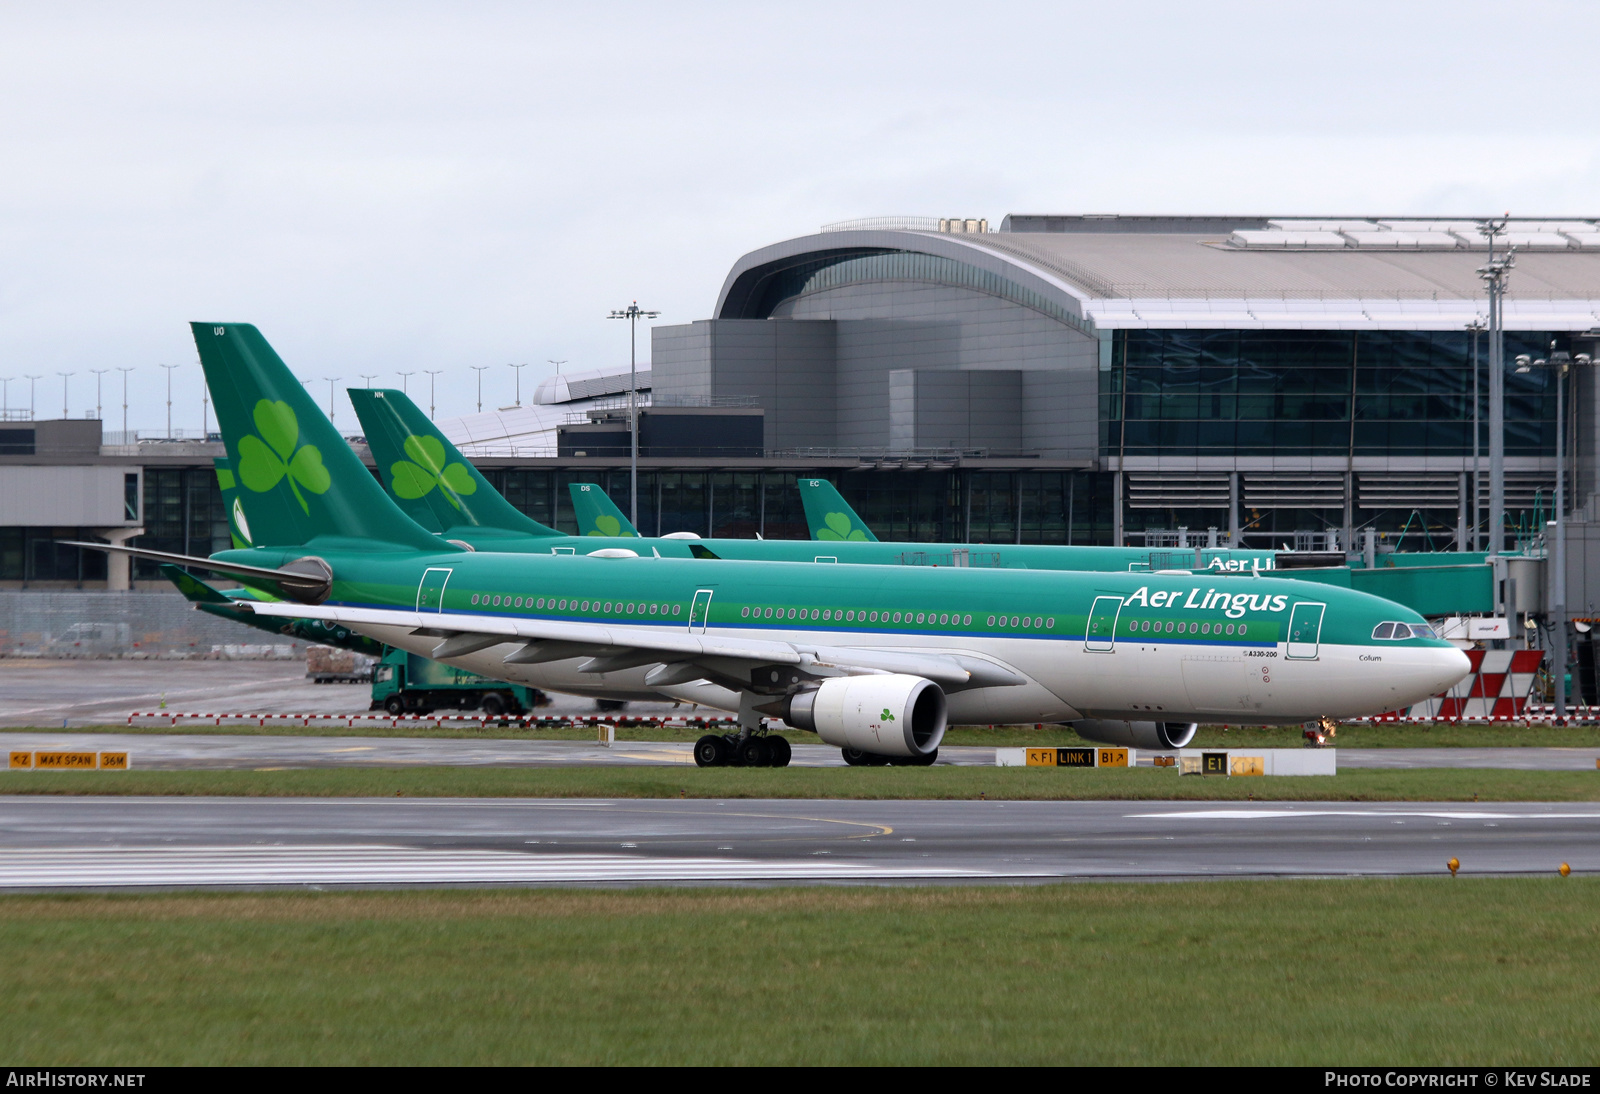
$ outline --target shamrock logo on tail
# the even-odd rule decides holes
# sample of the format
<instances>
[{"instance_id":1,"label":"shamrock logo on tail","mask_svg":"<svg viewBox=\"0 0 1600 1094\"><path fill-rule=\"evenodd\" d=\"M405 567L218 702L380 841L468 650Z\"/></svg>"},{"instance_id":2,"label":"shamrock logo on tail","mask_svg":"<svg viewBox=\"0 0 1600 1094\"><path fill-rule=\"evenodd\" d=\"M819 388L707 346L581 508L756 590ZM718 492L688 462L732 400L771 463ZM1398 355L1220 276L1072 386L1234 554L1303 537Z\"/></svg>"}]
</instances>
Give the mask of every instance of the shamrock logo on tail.
<instances>
[{"instance_id":1,"label":"shamrock logo on tail","mask_svg":"<svg viewBox=\"0 0 1600 1094\"><path fill-rule=\"evenodd\" d=\"M296 415L286 402L262 399L254 406L253 419L259 435L247 435L240 441L238 471L241 482L253 492L265 493L286 477L293 493L303 510L309 514L309 505L299 488L315 494L325 493L331 487L331 477L323 463L319 449L313 445L299 445L299 428Z\"/></svg>"},{"instance_id":2,"label":"shamrock logo on tail","mask_svg":"<svg viewBox=\"0 0 1600 1094\"><path fill-rule=\"evenodd\" d=\"M620 537L631 537L634 533L624 532L618 518L609 514L601 514L594 518L595 528L586 533L589 536Z\"/></svg>"},{"instance_id":3,"label":"shamrock logo on tail","mask_svg":"<svg viewBox=\"0 0 1600 1094\"><path fill-rule=\"evenodd\" d=\"M412 435L406 438L403 447L410 460L401 460L392 465L393 492L399 497L412 500L422 498L437 485L448 503L459 509L458 495L469 495L475 492L476 485L465 465L459 462L449 462L443 445L436 437Z\"/></svg>"},{"instance_id":4,"label":"shamrock logo on tail","mask_svg":"<svg viewBox=\"0 0 1600 1094\"><path fill-rule=\"evenodd\" d=\"M851 521L847 514L835 512L824 515L824 522L828 526L819 530L816 537L819 540L835 540L866 541L866 534L860 529L852 530Z\"/></svg>"}]
</instances>

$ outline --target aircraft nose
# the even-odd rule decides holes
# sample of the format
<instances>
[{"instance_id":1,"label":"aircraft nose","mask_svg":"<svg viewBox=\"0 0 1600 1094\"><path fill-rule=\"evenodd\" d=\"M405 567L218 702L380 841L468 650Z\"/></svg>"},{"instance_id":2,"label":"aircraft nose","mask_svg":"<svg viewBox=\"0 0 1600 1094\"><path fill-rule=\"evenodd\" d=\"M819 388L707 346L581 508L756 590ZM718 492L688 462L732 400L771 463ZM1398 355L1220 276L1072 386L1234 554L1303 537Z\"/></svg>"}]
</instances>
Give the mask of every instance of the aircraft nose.
<instances>
[{"instance_id":1,"label":"aircraft nose","mask_svg":"<svg viewBox=\"0 0 1600 1094\"><path fill-rule=\"evenodd\" d=\"M1428 679L1429 695L1435 695L1448 691L1470 672L1470 660L1465 653L1455 647L1430 649L1422 667Z\"/></svg>"}]
</instances>

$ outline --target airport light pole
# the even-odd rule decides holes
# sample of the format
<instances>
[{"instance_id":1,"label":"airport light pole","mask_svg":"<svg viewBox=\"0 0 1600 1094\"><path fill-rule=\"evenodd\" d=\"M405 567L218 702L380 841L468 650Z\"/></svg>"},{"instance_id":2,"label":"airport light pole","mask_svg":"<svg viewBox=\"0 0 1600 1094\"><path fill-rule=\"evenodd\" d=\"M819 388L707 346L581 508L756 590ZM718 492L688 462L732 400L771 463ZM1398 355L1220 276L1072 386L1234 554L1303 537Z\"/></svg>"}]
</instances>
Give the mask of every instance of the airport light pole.
<instances>
[{"instance_id":1,"label":"airport light pole","mask_svg":"<svg viewBox=\"0 0 1600 1094\"><path fill-rule=\"evenodd\" d=\"M430 377L430 410L429 417L431 421L435 416L435 390L436 376L440 374L443 370L424 370Z\"/></svg>"},{"instance_id":2,"label":"airport light pole","mask_svg":"<svg viewBox=\"0 0 1600 1094\"><path fill-rule=\"evenodd\" d=\"M365 388L370 389L372 385L371 382L380 374L358 374L366 381Z\"/></svg>"},{"instance_id":3,"label":"airport light pole","mask_svg":"<svg viewBox=\"0 0 1600 1094\"><path fill-rule=\"evenodd\" d=\"M328 416L331 425L335 419L335 402L336 396L334 384L341 378L337 377L327 377L323 378L329 383L329 409Z\"/></svg>"},{"instance_id":4,"label":"airport light pole","mask_svg":"<svg viewBox=\"0 0 1600 1094\"><path fill-rule=\"evenodd\" d=\"M1547 552L1548 565L1552 571L1550 578L1550 613L1555 645L1554 654L1555 718L1566 717L1566 682L1568 647L1566 604L1565 536L1564 532L1566 428L1564 391L1567 383L1567 375L1572 366L1586 366L1592 363L1590 355L1581 353L1574 356L1565 351L1558 351L1552 341L1549 358L1534 359L1525 353L1516 357L1516 373L1525 375L1534 369L1549 370L1556 374L1557 404L1557 471L1555 509L1555 543Z\"/></svg>"},{"instance_id":5,"label":"airport light pole","mask_svg":"<svg viewBox=\"0 0 1600 1094\"><path fill-rule=\"evenodd\" d=\"M527 363L517 364L508 363L507 367L511 367L514 371L516 386L515 405L520 406L520 370L527 367Z\"/></svg>"},{"instance_id":6,"label":"airport light pole","mask_svg":"<svg viewBox=\"0 0 1600 1094\"><path fill-rule=\"evenodd\" d=\"M11 377L0 377L0 409L0 416L5 420L10 420L9 409L9 383L15 378Z\"/></svg>"},{"instance_id":7,"label":"airport light pole","mask_svg":"<svg viewBox=\"0 0 1600 1094\"><path fill-rule=\"evenodd\" d=\"M57 370L56 374L63 378L63 420L69 418L68 399L68 379L76 373L72 371L61 371Z\"/></svg>"},{"instance_id":8,"label":"airport light pole","mask_svg":"<svg viewBox=\"0 0 1600 1094\"><path fill-rule=\"evenodd\" d=\"M36 406L35 397L36 383L37 379L42 378L42 374L26 374L26 378L30 380L30 397L29 420L36 420Z\"/></svg>"},{"instance_id":9,"label":"airport light pole","mask_svg":"<svg viewBox=\"0 0 1600 1094\"><path fill-rule=\"evenodd\" d=\"M135 370L136 366L120 367L116 369L123 374L122 408L123 444L128 443L127 437L128 403L128 374Z\"/></svg>"},{"instance_id":10,"label":"airport light pole","mask_svg":"<svg viewBox=\"0 0 1600 1094\"><path fill-rule=\"evenodd\" d=\"M1465 326L1472 339L1471 351L1472 373L1472 426L1473 430L1472 497L1472 521L1471 550L1476 551L1480 543L1481 511L1481 480L1480 457L1481 442L1479 380L1479 338L1487 325L1477 316Z\"/></svg>"},{"instance_id":11,"label":"airport light pole","mask_svg":"<svg viewBox=\"0 0 1600 1094\"><path fill-rule=\"evenodd\" d=\"M1490 480L1489 546L1491 554L1498 555L1504 550L1505 497L1504 458L1504 379L1503 298L1507 279L1514 264L1514 249L1509 249L1503 258L1495 259L1495 238L1506 229L1507 220L1485 221L1482 229L1489 241L1489 262L1476 273L1487 285L1489 309L1488 322L1489 446Z\"/></svg>"},{"instance_id":12,"label":"airport light pole","mask_svg":"<svg viewBox=\"0 0 1600 1094\"><path fill-rule=\"evenodd\" d=\"M92 369L90 370L96 377L96 420L103 420L102 407L102 376L111 370L107 369Z\"/></svg>"},{"instance_id":13,"label":"airport light pole","mask_svg":"<svg viewBox=\"0 0 1600 1094\"><path fill-rule=\"evenodd\" d=\"M611 310L608 319L627 319L630 324L630 378L629 401L630 441L630 520L637 528L638 520L637 506L638 486L638 424L636 358L636 329L639 318L652 319L660 316L660 311L640 310L635 299L627 309Z\"/></svg>"},{"instance_id":14,"label":"airport light pole","mask_svg":"<svg viewBox=\"0 0 1600 1094\"><path fill-rule=\"evenodd\" d=\"M470 366L477 374L477 412L482 413L482 384L483 372L490 366Z\"/></svg>"},{"instance_id":15,"label":"airport light pole","mask_svg":"<svg viewBox=\"0 0 1600 1094\"><path fill-rule=\"evenodd\" d=\"M407 378L415 373L414 372L400 372L396 373L402 378L402 388L403 394L408 394L408 387Z\"/></svg>"},{"instance_id":16,"label":"airport light pole","mask_svg":"<svg viewBox=\"0 0 1600 1094\"><path fill-rule=\"evenodd\" d=\"M171 389L172 371L181 366L161 364L160 367L166 370L167 384L167 397L166 401L167 415L167 427L166 432L168 440L172 439L172 394Z\"/></svg>"}]
</instances>

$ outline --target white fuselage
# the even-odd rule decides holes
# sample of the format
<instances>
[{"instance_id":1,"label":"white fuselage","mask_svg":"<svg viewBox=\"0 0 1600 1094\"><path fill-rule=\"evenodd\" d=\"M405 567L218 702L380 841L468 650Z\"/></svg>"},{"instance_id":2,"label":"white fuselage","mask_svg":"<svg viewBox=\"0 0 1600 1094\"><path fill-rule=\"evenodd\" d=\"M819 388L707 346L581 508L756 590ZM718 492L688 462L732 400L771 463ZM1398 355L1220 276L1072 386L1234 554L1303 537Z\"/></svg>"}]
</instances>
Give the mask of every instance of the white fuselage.
<instances>
[{"instance_id":1,"label":"white fuselage","mask_svg":"<svg viewBox=\"0 0 1600 1094\"><path fill-rule=\"evenodd\" d=\"M946 636L893 635L893 641L865 644L861 632L774 629L760 631L759 637L806 647L821 645L926 653L953 653L998 662L1027 677L1022 685L949 691L949 719L956 724L1056 722L1095 717L1188 721L1299 722L1323 716L1342 718L1373 715L1403 708L1449 688L1467 672L1467 658L1454 648L1321 644L1312 657L1289 658L1287 645L1210 649L1190 644L1119 638L1109 652L1090 651L1083 640L966 636L956 645ZM530 665L506 664L503 659L524 644L518 639L446 661L488 677L553 691L605 698L644 700L672 698L736 711L738 695L719 687L697 684L651 689L643 680L651 665L600 674L578 672L585 658ZM430 656L440 639L412 634L410 627L353 623L352 629L413 653ZM752 637L750 629L723 632L713 625L706 634Z\"/></svg>"}]
</instances>

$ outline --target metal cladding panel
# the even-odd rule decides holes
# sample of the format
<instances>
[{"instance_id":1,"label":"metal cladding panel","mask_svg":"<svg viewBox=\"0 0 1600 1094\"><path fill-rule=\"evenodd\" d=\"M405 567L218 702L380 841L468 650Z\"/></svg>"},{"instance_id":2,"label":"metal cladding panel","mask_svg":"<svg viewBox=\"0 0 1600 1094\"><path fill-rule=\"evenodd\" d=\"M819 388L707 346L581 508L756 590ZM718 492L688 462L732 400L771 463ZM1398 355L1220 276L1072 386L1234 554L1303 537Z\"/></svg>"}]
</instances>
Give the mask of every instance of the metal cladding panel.
<instances>
[{"instance_id":1,"label":"metal cladding panel","mask_svg":"<svg viewBox=\"0 0 1600 1094\"><path fill-rule=\"evenodd\" d=\"M1566 534L1566 606L1569 617L1600 618L1600 522L1567 522L1565 526Z\"/></svg>"},{"instance_id":2,"label":"metal cladding panel","mask_svg":"<svg viewBox=\"0 0 1600 1094\"><path fill-rule=\"evenodd\" d=\"M96 527L131 526L138 522L127 520L124 498L125 475L131 472L125 466L0 466L0 526L63 526Z\"/></svg>"}]
</instances>

